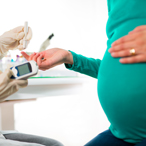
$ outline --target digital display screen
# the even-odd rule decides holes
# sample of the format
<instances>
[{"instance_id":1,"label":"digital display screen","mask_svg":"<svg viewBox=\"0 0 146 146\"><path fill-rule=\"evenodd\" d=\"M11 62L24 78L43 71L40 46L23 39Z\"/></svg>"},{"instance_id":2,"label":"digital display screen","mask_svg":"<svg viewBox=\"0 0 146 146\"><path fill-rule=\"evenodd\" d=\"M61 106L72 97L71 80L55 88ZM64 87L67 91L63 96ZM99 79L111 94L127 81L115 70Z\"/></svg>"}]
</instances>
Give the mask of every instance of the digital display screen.
<instances>
[{"instance_id":1,"label":"digital display screen","mask_svg":"<svg viewBox=\"0 0 146 146\"><path fill-rule=\"evenodd\" d=\"M16 67L18 68L19 76L26 75L24 74L30 73L30 70L28 64L26 64Z\"/></svg>"}]
</instances>

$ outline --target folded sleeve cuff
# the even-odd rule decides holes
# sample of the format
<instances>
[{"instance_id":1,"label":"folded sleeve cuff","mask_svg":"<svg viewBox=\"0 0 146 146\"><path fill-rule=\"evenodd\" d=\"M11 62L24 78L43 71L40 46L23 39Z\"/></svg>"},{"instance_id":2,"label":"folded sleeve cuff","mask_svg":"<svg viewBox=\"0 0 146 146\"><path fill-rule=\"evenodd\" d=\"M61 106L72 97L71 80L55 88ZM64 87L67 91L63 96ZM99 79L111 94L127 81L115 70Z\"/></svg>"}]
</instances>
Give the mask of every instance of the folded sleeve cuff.
<instances>
[{"instance_id":1,"label":"folded sleeve cuff","mask_svg":"<svg viewBox=\"0 0 146 146\"><path fill-rule=\"evenodd\" d=\"M72 70L76 69L77 67L77 54L72 51L68 50L72 53L73 59L73 64L72 65L70 64L65 64L67 63L64 64L67 69Z\"/></svg>"}]
</instances>

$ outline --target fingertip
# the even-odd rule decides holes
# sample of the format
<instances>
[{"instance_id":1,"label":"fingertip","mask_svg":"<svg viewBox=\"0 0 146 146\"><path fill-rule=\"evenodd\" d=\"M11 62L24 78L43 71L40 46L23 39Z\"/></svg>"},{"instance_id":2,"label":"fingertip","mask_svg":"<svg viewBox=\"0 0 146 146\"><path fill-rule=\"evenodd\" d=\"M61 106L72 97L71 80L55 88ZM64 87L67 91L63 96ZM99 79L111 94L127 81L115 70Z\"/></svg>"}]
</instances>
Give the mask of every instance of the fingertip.
<instances>
[{"instance_id":1,"label":"fingertip","mask_svg":"<svg viewBox=\"0 0 146 146\"><path fill-rule=\"evenodd\" d=\"M107 51L110 53L111 53L112 49L111 48Z\"/></svg>"},{"instance_id":2,"label":"fingertip","mask_svg":"<svg viewBox=\"0 0 146 146\"><path fill-rule=\"evenodd\" d=\"M126 62L122 59L120 59L119 62L123 64Z\"/></svg>"},{"instance_id":3,"label":"fingertip","mask_svg":"<svg viewBox=\"0 0 146 146\"><path fill-rule=\"evenodd\" d=\"M20 45L23 45L23 39L19 41Z\"/></svg>"},{"instance_id":4,"label":"fingertip","mask_svg":"<svg viewBox=\"0 0 146 146\"><path fill-rule=\"evenodd\" d=\"M113 47L116 43L114 42L110 45Z\"/></svg>"},{"instance_id":5,"label":"fingertip","mask_svg":"<svg viewBox=\"0 0 146 146\"><path fill-rule=\"evenodd\" d=\"M22 51L21 54L22 54L24 58L28 60L29 59L29 55L26 53Z\"/></svg>"},{"instance_id":6,"label":"fingertip","mask_svg":"<svg viewBox=\"0 0 146 146\"><path fill-rule=\"evenodd\" d=\"M122 60L120 58L119 62L122 63Z\"/></svg>"},{"instance_id":7,"label":"fingertip","mask_svg":"<svg viewBox=\"0 0 146 146\"><path fill-rule=\"evenodd\" d=\"M24 32L21 32L16 34L17 35L16 40L22 40L23 39L25 35Z\"/></svg>"},{"instance_id":8,"label":"fingertip","mask_svg":"<svg viewBox=\"0 0 146 146\"><path fill-rule=\"evenodd\" d=\"M17 48L21 51L26 49L22 47L24 46L23 45L19 45Z\"/></svg>"},{"instance_id":9,"label":"fingertip","mask_svg":"<svg viewBox=\"0 0 146 146\"><path fill-rule=\"evenodd\" d=\"M19 26L17 27L12 30L14 33L18 33L23 31L24 27L25 26Z\"/></svg>"},{"instance_id":10,"label":"fingertip","mask_svg":"<svg viewBox=\"0 0 146 146\"><path fill-rule=\"evenodd\" d=\"M27 54L23 51L19 52L22 54Z\"/></svg>"},{"instance_id":11,"label":"fingertip","mask_svg":"<svg viewBox=\"0 0 146 146\"><path fill-rule=\"evenodd\" d=\"M134 30L132 31L131 31L127 34L132 34L137 31Z\"/></svg>"}]
</instances>

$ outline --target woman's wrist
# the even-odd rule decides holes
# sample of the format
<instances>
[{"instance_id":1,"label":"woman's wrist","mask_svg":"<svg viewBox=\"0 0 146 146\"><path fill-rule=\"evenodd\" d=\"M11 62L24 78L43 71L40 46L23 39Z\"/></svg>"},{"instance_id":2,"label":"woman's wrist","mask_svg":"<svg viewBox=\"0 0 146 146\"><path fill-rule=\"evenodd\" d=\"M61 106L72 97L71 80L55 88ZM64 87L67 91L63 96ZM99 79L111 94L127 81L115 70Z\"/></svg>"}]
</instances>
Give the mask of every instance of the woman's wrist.
<instances>
[{"instance_id":1,"label":"woman's wrist","mask_svg":"<svg viewBox=\"0 0 146 146\"><path fill-rule=\"evenodd\" d=\"M73 65L73 56L71 52L69 51L67 51L66 62L64 63L69 64Z\"/></svg>"}]
</instances>

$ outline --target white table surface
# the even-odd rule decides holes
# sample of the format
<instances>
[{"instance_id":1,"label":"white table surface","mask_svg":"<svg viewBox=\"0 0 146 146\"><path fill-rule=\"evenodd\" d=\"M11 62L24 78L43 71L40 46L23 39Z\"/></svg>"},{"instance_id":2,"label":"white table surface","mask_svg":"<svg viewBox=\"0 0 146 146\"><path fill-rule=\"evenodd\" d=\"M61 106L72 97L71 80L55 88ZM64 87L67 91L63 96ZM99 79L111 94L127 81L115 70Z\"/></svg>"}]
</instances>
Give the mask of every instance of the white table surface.
<instances>
[{"instance_id":1,"label":"white table surface","mask_svg":"<svg viewBox=\"0 0 146 146\"><path fill-rule=\"evenodd\" d=\"M43 97L55 96L64 95L71 95L80 93L82 89L83 85L83 83L90 81L89 78L83 77L64 77L58 78L34 78L28 79L28 86L24 88L19 89L19 91L12 95L7 98L5 102L0 103L0 124L1 122L0 130L15 130L14 108L14 104L17 103L30 101L34 101L38 98Z\"/></svg>"},{"instance_id":2,"label":"white table surface","mask_svg":"<svg viewBox=\"0 0 146 146\"><path fill-rule=\"evenodd\" d=\"M58 78L54 77L56 78L34 78L28 79L28 86L24 88L19 89L19 91L12 95L7 98L6 100L15 100L26 99L30 99L42 97L47 96L67 95L74 94L80 92L80 88L82 85L84 83L88 81L89 81L89 79L85 77L60 77L62 78L56 77Z\"/></svg>"}]
</instances>

